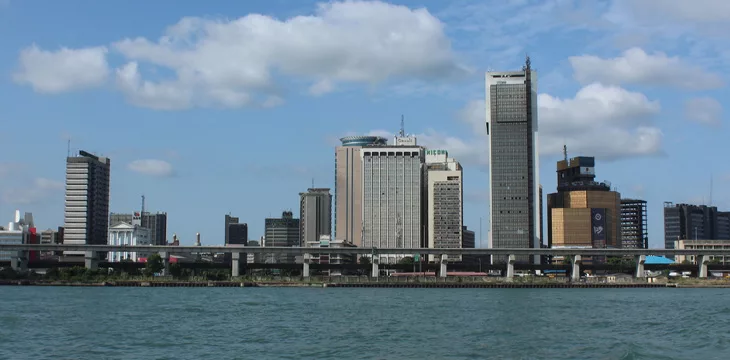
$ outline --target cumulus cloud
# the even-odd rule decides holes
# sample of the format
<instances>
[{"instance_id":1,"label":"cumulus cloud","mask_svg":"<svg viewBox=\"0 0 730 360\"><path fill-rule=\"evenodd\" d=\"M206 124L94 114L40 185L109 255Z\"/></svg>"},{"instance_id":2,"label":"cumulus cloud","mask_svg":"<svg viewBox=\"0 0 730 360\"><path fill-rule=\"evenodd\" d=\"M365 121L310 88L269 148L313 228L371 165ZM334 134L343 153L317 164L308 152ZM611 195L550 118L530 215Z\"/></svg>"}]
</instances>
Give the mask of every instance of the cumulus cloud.
<instances>
[{"instance_id":1,"label":"cumulus cloud","mask_svg":"<svg viewBox=\"0 0 730 360\"><path fill-rule=\"evenodd\" d=\"M618 57L606 59L591 55L573 56L569 58L574 72L574 78L583 85L595 82L612 85L618 85L633 84L655 86L668 86L692 90L720 88L725 84L719 75L707 72L701 68L685 62L678 57L672 57L660 52L649 54L637 47L625 51Z\"/></svg>"},{"instance_id":2,"label":"cumulus cloud","mask_svg":"<svg viewBox=\"0 0 730 360\"><path fill-rule=\"evenodd\" d=\"M253 13L231 21L187 17L167 29L166 33L156 41L140 38L128 38L117 42L112 46L130 61L117 70L117 84L133 104L158 109L179 109L194 106L240 107L250 105L272 106L281 103L279 88L273 74L282 74L311 82L310 93L318 96L334 90L337 83L344 82L375 84L391 78L411 78L424 79L443 78L462 73L464 69L456 61L442 23L425 9L416 9L379 2L348 1L319 4L313 16L298 16L283 20ZM153 70L160 68L170 70L176 75L171 79L145 79L144 65Z\"/></svg>"},{"instance_id":3,"label":"cumulus cloud","mask_svg":"<svg viewBox=\"0 0 730 360\"><path fill-rule=\"evenodd\" d=\"M155 177L169 177L174 175L174 170L171 164L167 162L162 160L152 159L143 159L141 160L136 160L128 164L128 169L138 173Z\"/></svg>"},{"instance_id":4,"label":"cumulus cloud","mask_svg":"<svg viewBox=\"0 0 730 360\"><path fill-rule=\"evenodd\" d=\"M22 50L19 57L19 68L12 77L16 83L31 86L36 92L45 93L57 93L88 88L101 85L108 79L109 69L106 58L107 47L93 47L77 49L62 48L55 51L42 50L34 44Z\"/></svg>"},{"instance_id":5,"label":"cumulus cloud","mask_svg":"<svg viewBox=\"0 0 730 360\"><path fill-rule=\"evenodd\" d=\"M3 198L4 202L15 205L21 205L36 204L45 200L51 196L56 194L60 194L65 188L65 184L62 182L50 179L40 177L35 179L29 184L24 186L8 189L3 192Z\"/></svg>"},{"instance_id":6,"label":"cumulus cloud","mask_svg":"<svg viewBox=\"0 0 730 360\"><path fill-rule=\"evenodd\" d=\"M652 118L660 112L659 102L649 100L645 95L614 86L607 86L595 83L580 89L572 99L562 99L546 94L538 95L539 139L541 154L559 154L564 144L571 150L587 155L592 155L605 160L614 160L627 157L656 155L662 153L662 131L653 125Z\"/></svg>"},{"instance_id":7,"label":"cumulus cloud","mask_svg":"<svg viewBox=\"0 0 730 360\"><path fill-rule=\"evenodd\" d=\"M715 99L707 97L700 97L687 100L684 105L684 110L685 116L688 120L713 127L720 126L722 121L721 119L723 110L722 105Z\"/></svg>"}]
</instances>

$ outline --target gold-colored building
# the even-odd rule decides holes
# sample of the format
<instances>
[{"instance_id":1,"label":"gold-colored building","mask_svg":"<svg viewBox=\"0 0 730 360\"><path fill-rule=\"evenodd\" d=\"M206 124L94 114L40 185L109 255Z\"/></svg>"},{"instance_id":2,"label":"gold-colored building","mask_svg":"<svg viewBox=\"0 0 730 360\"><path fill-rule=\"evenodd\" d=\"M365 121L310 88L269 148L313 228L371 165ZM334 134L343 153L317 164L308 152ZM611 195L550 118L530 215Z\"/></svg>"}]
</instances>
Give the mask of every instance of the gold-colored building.
<instances>
[{"instance_id":1,"label":"gold-colored building","mask_svg":"<svg viewBox=\"0 0 730 360\"><path fill-rule=\"evenodd\" d=\"M560 161L557 165L558 181L558 188L556 193L548 194L547 200L548 222L548 247L553 248L621 248L620 215L620 193L612 191L609 183L595 181L594 158L590 157L577 157Z\"/></svg>"}]
</instances>

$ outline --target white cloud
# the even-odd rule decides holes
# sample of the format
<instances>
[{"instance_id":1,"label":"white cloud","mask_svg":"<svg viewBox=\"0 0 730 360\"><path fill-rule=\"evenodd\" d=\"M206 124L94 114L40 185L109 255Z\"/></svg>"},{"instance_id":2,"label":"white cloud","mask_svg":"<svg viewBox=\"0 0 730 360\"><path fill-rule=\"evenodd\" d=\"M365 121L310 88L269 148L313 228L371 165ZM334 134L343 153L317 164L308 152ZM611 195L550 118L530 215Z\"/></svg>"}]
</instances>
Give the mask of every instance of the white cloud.
<instances>
[{"instance_id":1,"label":"white cloud","mask_svg":"<svg viewBox=\"0 0 730 360\"><path fill-rule=\"evenodd\" d=\"M117 71L117 83L133 104L159 109L178 109L194 106L238 107L256 104L270 105L277 101L261 100L271 96L279 100L279 91L273 73L288 75L313 82L310 93L317 95L332 91L338 82L349 82L375 84L391 78L407 78L428 79L448 77L465 71L457 64L442 23L425 9L415 9L379 2L348 1L319 4L314 15L293 17L282 21L268 16L252 14L230 21L189 17L168 28L165 34L156 42L143 38L125 39L115 43L113 47L131 61ZM152 69L165 68L173 71L177 77L167 80L147 80L144 75L145 64Z\"/></svg>"},{"instance_id":2,"label":"white cloud","mask_svg":"<svg viewBox=\"0 0 730 360\"><path fill-rule=\"evenodd\" d=\"M41 202L46 199L55 194L59 194L65 189L65 184L62 182L45 178L35 178L29 185L8 189L2 193L4 202L15 205L20 205L35 204Z\"/></svg>"},{"instance_id":3,"label":"white cloud","mask_svg":"<svg viewBox=\"0 0 730 360\"><path fill-rule=\"evenodd\" d=\"M42 50L34 44L22 50L19 57L19 70L12 76L17 83L30 85L35 91L43 93L57 93L99 86L107 80L109 70L106 58L107 51L106 47L95 47L76 49L62 48L56 51L50 51Z\"/></svg>"},{"instance_id":4,"label":"white cloud","mask_svg":"<svg viewBox=\"0 0 730 360\"><path fill-rule=\"evenodd\" d=\"M700 97L687 100L684 105L685 117L691 121L710 126L720 126L723 120L721 119L723 110L722 105L715 99L707 97Z\"/></svg>"},{"instance_id":5,"label":"white cloud","mask_svg":"<svg viewBox=\"0 0 730 360\"><path fill-rule=\"evenodd\" d=\"M142 160L136 160L128 164L128 169L135 172L155 177L169 177L174 175L174 170L171 164L167 162L162 160L152 159L144 159Z\"/></svg>"},{"instance_id":6,"label":"white cloud","mask_svg":"<svg viewBox=\"0 0 730 360\"><path fill-rule=\"evenodd\" d=\"M627 91L619 87L592 84L580 89L573 99L561 99L545 94L538 95L539 137L540 151L544 154L557 154L561 152L563 144L567 144L568 150L588 156L595 156L603 160L613 160L627 157L657 155L662 153L662 131L653 125L652 117L660 112L659 102L649 100L641 93Z\"/></svg>"},{"instance_id":7,"label":"white cloud","mask_svg":"<svg viewBox=\"0 0 730 360\"><path fill-rule=\"evenodd\" d=\"M648 54L642 49L635 47L623 52L622 56L614 58L605 59L591 55L573 56L569 58L574 71L574 78L582 84L597 82L613 85L635 84L657 86L669 86L693 90L718 88L725 84L718 74L709 73L700 68L683 61L678 57L670 57L663 53L659 52Z\"/></svg>"},{"instance_id":8,"label":"white cloud","mask_svg":"<svg viewBox=\"0 0 730 360\"><path fill-rule=\"evenodd\" d=\"M722 24L727 24L730 20L730 3L726 0L695 0L691 1L683 0L615 0L614 6L629 12L635 17L647 20L662 21L666 24L668 19L675 21L683 21L695 23Z\"/></svg>"}]
</instances>

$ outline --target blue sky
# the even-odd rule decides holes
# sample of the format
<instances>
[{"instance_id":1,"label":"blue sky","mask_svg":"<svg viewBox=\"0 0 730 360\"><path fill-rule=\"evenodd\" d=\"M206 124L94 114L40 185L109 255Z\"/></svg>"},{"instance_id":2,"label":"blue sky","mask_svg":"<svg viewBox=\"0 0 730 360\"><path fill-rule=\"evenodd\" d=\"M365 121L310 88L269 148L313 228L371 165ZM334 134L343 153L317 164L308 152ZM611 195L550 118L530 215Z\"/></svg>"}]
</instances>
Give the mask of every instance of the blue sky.
<instances>
[{"instance_id":1,"label":"blue sky","mask_svg":"<svg viewBox=\"0 0 730 360\"><path fill-rule=\"evenodd\" d=\"M183 243L191 244L197 231L208 244L223 243L223 215L230 212L248 223L251 240L263 235L264 219L298 207L298 195L314 182L317 187L334 187L334 148L339 137L354 134L395 134L404 114L407 132L417 134L422 145L447 150L465 166L465 224L478 232L480 218L484 218L482 239L487 245L488 181L483 103L485 70L519 70L527 52L539 74L540 177L546 194L555 190L555 165L564 142L571 156L597 156L597 179L610 181L624 197L638 197L649 201L650 246L659 247L663 243L662 202L709 203L711 177L714 183L712 203L727 211L730 207L727 130L724 100L728 98L730 3L724 0L621 0L588 2L567 0L478 2L474 1L333 2L281 1L162 1L0 1L0 218L9 221L15 208L33 212L39 228L55 227L63 224L63 180L68 138L74 150L82 149L112 158L111 212L129 212L139 208L144 193L148 210L169 212L168 237L177 232Z\"/></svg>"}]
</instances>

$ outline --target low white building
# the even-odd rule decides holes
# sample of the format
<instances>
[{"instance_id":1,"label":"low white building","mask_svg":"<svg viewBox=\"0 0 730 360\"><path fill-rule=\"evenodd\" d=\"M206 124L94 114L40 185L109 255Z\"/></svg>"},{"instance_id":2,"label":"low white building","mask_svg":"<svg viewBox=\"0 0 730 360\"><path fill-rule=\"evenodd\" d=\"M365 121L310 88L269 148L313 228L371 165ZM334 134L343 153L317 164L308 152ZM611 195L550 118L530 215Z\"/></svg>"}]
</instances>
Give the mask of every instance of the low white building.
<instances>
[{"instance_id":1,"label":"low white building","mask_svg":"<svg viewBox=\"0 0 730 360\"><path fill-rule=\"evenodd\" d=\"M28 243L28 239L30 235L29 230L34 227L32 213L25 213L25 217L21 217L19 210L16 210L14 220L9 223L7 228L3 229L0 226L0 244L14 244L12 245ZM15 255L15 251L0 251L0 261L11 261L11 257Z\"/></svg>"},{"instance_id":2,"label":"low white building","mask_svg":"<svg viewBox=\"0 0 730 360\"><path fill-rule=\"evenodd\" d=\"M126 223L121 223L109 228L109 245L130 246L134 246L151 245L151 231L138 225L134 225ZM129 252L113 251L108 253L108 262L119 262L126 260L138 262L140 258L144 258L148 255L136 252Z\"/></svg>"}]
</instances>

